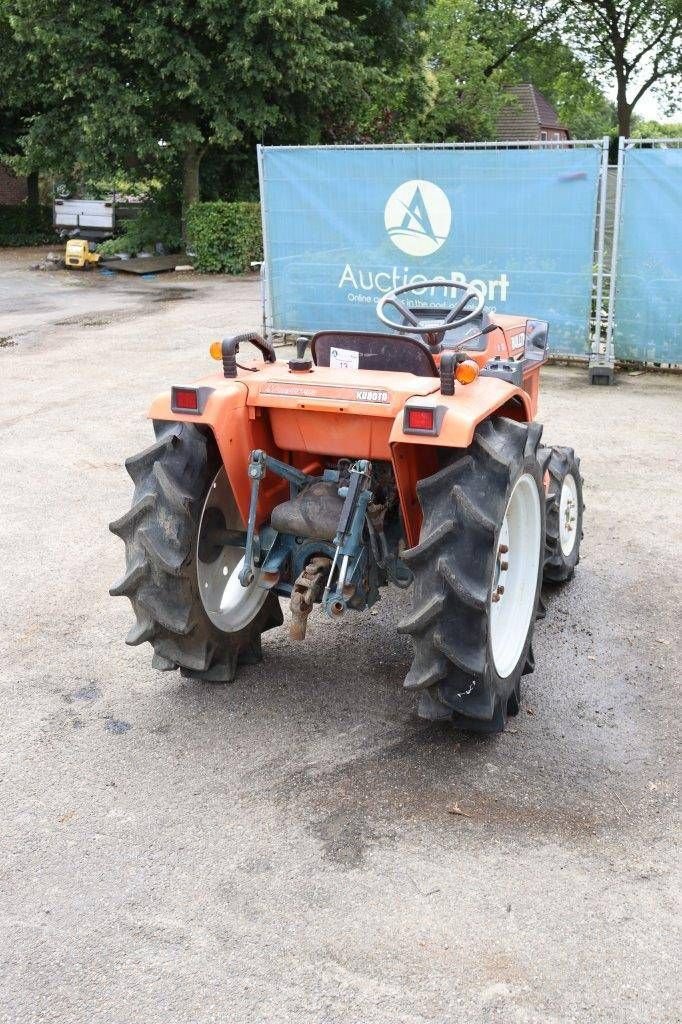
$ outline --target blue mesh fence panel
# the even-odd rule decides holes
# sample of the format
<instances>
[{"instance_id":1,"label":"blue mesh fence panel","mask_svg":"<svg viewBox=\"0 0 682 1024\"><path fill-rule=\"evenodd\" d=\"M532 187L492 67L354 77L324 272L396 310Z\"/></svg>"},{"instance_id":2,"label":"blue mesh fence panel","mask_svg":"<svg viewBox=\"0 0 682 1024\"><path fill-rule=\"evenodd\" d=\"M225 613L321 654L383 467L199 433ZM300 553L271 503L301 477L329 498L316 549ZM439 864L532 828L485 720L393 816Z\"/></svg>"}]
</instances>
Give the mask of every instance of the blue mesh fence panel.
<instances>
[{"instance_id":1,"label":"blue mesh fence panel","mask_svg":"<svg viewBox=\"0 0 682 1024\"><path fill-rule=\"evenodd\" d=\"M666 363L682 363L682 328L680 324L680 311L682 304L682 246L680 242L680 223L682 216L682 148L637 148L627 148L624 155L622 207L617 262L614 334L615 354L617 358Z\"/></svg>"},{"instance_id":2,"label":"blue mesh fence panel","mask_svg":"<svg viewBox=\"0 0 682 1024\"><path fill-rule=\"evenodd\" d=\"M587 352L594 251L594 235L601 147L597 145L527 149L385 148L264 148L260 151L269 287L269 326L277 330L310 332L324 328L376 330L375 304L382 293L409 280L423 281L433 277L466 278L484 291L487 305L496 311L549 319L552 351L579 354ZM441 294L416 296L416 303L443 305Z\"/></svg>"}]
</instances>

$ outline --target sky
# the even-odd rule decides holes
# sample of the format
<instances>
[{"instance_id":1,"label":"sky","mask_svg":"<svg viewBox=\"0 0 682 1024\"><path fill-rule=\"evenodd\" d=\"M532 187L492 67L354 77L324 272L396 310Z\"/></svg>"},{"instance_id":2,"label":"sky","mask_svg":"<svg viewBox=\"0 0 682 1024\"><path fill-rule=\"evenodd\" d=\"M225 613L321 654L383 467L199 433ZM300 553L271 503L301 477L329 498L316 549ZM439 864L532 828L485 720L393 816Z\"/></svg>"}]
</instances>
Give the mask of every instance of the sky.
<instances>
[{"instance_id":1,"label":"sky","mask_svg":"<svg viewBox=\"0 0 682 1024\"><path fill-rule=\"evenodd\" d=\"M635 109L635 113L639 116L647 120L655 120L661 122L682 120L682 109L679 104L672 116L665 112L662 104L652 91L648 91L638 103ZM609 90L609 98L615 100L615 90Z\"/></svg>"}]
</instances>

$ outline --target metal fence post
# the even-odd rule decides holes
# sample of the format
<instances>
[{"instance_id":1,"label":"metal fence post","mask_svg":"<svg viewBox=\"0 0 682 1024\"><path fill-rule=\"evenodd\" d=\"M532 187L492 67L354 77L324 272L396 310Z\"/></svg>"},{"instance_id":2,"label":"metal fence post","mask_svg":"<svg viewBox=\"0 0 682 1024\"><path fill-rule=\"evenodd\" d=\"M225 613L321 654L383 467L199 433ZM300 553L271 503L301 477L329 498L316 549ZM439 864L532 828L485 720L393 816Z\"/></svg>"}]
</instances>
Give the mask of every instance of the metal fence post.
<instances>
[{"instance_id":1,"label":"metal fence post","mask_svg":"<svg viewBox=\"0 0 682 1024\"><path fill-rule=\"evenodd\" d=\"M597 256L594 325L591 339L588 371L590 383L597 383L599 377L604 375L606 368L603 361L605 354L602 350L602 331L604 268L604 256L605 232L607 209L608 160L609 152L609 137L605 136L602 141L602 153L597 218Z\"/></svg>"},{"instance_id":2,"label":"metal fence post","mask_svg":"<svg viewBox=\"0 0 682 1024\"><path fill-rule=\"evenodd\" d=\"M622 201L623 175L624 156L626 139L620 135L618 143L618 152L616 176L616 188L610 269L606 337L603 353L599 353L595 365L590 364L590 379L592 383L603 384L612 384L614 380L614 371L615 359L613 338L618 249Z\"/></svg>"},{"instance_id":3,"label":"metal fence post","mask_svg":"<svg viewBox=\"0 0 682 1024\"><path fill-rule=\"evenodd\" d=\"M271 304L270 285L268 266L267 231L265 209L263 145L257 144L257 160L261 214L263 253L263 261L260 267L260 286L264 337L269 338L269 329L272 323L271 314L272 308Z\"/></svg>"}]
</instances>

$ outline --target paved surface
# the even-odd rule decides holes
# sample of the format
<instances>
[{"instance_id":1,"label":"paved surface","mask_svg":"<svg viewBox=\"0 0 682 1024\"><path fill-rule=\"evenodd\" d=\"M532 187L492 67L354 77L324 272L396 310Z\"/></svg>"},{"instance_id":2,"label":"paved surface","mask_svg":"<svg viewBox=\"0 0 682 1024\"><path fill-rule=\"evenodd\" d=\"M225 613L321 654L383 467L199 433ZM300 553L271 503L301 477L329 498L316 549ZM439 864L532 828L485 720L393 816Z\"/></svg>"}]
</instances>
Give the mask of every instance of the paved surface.
<instances>
[{"instance_id":1,"label":"paved surface","mask_svg":"<svg viewBox=\"0 0 682 1024\"><path fill-rule=\"evenodd\" d=\"M127 649L122 641L131 619L128 602L108 598L107 587L121 572L123 549L106 524L128 506L131 491L121 460L149 442L146 402L162 385L188 382L208 369L207 341L225 329L258 326L257 283L169 276L146 282L25 272L26 253L0 255L0 372L4 403L0 416L0 679L2 687L0 1021L147 1024L337 1024L677 1022L678 884L674 856L679 644L679 432L682 381L673 377L621 376L615 389L589 388L584 371L549 368L543 374L542 416L549 441L574 443L583 458L587 507L584 558L573 583L549 596L549 615L536 634L537 672L526 680L525 709L500 739L477 739L418 722L400 684L409 663L408 641L394 633L400 602L385 599L376 615L350 617L337 626L314 615L306 645L290 644L285 629L266 635L266 661L226 688L197 685L151 670L149 648Z\"/></svg>"}]
</instances>

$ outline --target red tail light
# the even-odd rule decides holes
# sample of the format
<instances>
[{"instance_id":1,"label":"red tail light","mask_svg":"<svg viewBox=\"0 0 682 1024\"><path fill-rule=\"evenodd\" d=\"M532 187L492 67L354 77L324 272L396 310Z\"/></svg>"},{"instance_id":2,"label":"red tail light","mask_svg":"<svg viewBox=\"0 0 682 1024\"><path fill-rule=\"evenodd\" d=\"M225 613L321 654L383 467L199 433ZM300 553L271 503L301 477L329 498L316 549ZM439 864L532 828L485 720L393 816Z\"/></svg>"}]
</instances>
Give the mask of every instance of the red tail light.
<instances>
[{"instance_id":1,"label":"red tail light","mask_svg":"<svg viewBox=\"0 0 682 1024\"><path fill-rule=\"evenodd\" d=\"M171 406L173 411L184 412L199 412L199 400L197 390L193 388L173 387L171 395Z\"/></svg>"},{"instance_id":2,"label":"red tail light","mask_svg":"<svg viewBox=\"0 0 682 1024\"><path fill-rule=\"evenodd\" d=\"M408 430L430 431L434 431L434 409L407 408L406 425Z\"/></svg>"}]
</instances>

